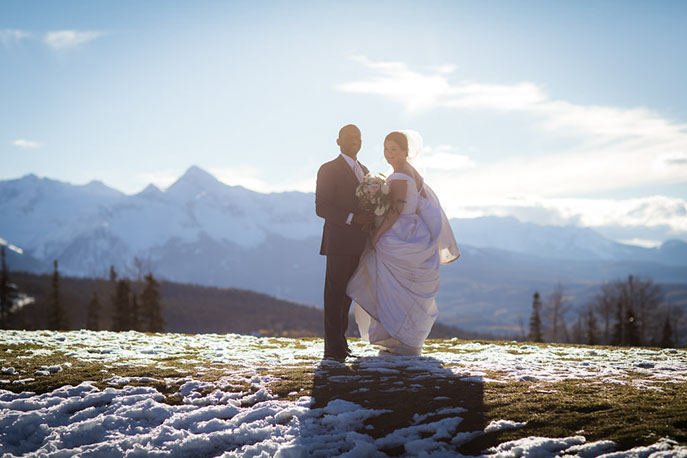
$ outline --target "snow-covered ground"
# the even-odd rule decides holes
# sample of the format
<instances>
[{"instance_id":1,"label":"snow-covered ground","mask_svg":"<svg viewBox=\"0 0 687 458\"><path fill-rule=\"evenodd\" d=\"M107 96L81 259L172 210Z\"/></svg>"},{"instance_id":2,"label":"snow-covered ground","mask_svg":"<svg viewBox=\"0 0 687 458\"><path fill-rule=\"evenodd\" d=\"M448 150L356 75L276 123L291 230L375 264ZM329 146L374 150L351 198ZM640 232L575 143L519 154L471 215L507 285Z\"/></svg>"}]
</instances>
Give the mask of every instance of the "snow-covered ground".
<instances>
[{"instance_id":1,"label":"snow-covered ground","mask_svg":"<svg viewBox=\"0 0 687 458\"><path fill-rule=\"evenodd\" d=\"M508 419L493 421L482 430L456 432L467 411L454 405L416 416L411 424L381 437L373 436L365 422L387 412L336 398L323 407L315 407L313 398L292 393L288 398L280 398L268 389L281 369L296 368L327 370L328 364L321 363L322 341L227 335L146 334L79 331L60 333L45 331L0 331L0 343L24 345L32 355L100 363L113 370L102 378L111 387L99 389L92 380L38 395L31 392L16 393L1 389L3 385L18 384L72 370L70 364L55 364L30 374L8 365L13 349L0 356L0 452L8 455L63 456L332 456L386 456L380 451L402 446L408 456L455 456L457 447L487 432L524 426ZM362 342L352 341L353 352L361 357L358 370L347 383L360 381L360 390L365 390L365 381L412 369L416 375L399 392L399 400L422 385L423 379L451 376L461 380L482 383L500 383L510 381L557 381L569 378L581 378L600 383L630 383L648 389L665 382L687 383L687 352L682 350L622 349L470 343L448 340L427 342L423 357L373 357L377 351ZM687 448L664 438L651 446L616 453L617 446L609 441L587 442L583 435L564 438L531 437L504 443L485 452L487 456L509 457L532 456L637 456L687 456ZM170 358L178 358L198 375L163 379L112 375L118 367L139 365L165 367ZM164 403L165 396L152 386L135 386L134 382L156 382L178 387L181 403ZM215 381L202 381L200 376L214 367L236 367ZM327 383L338 383L331 376Z\"/></svg>"}]
</instances>

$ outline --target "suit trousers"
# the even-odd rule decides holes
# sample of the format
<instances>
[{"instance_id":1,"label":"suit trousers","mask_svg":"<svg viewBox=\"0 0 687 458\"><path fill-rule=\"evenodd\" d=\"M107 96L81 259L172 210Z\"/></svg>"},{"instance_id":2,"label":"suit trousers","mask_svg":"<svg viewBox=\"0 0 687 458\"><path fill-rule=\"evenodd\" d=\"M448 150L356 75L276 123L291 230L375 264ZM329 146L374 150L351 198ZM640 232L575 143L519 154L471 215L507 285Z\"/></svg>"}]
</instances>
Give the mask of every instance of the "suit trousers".
<instances>
[{"instance_id":1,"label":"suit trousers","mask_svg":"<svg viewBox=\"0 0 687 458\"><path fill-rule=\"evenodd\" d=\"M357 268L360 260L360 255L353 256L347 255L327 255L326 274L324 293L324 305L325 357L330 356L343 359L348 353L348 346L345 335L348 327L350 306L352 302L351 298L346 295L347 284Z\"/></svg>"}]
</instances>

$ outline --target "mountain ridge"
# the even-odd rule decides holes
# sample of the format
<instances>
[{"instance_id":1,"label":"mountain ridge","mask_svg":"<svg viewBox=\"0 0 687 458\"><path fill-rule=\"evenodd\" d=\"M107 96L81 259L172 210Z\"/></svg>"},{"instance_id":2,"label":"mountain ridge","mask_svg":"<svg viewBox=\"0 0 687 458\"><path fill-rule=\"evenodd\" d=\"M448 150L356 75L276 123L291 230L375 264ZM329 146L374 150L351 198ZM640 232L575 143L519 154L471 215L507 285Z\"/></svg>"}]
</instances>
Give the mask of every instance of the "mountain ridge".
<instances>
[{"instance_id":1,"label":"mountain ridge","mask_svg":"<svg viewBox=\"0 0 687 458\"><path fill-rule=\"evenodd\" d=\"M53 259L58 259L62 273L75 276L105 277L111 264L121 273L131 272L133 257L137 257L160 278L220 287L241 287L306 304L321 304L324 258L318 255L323 221L314 214L314 193L293 192L263 194L238 186L228 186L197 166L192 166L166 191L151 184L136 194L128 195L99 184L75 185L29 175L17 180L0 181L0 237L24 250L23 255L12 255L11 265L35 272L50 271ZM442 268L442 286L438 298L451 324L461 327L510 326L526 313L534 289L543 293L561 281L580 304L594 296L593 285L637 273L668 284L684 283L687 276L687 244L678 240L666 241L659 249L629 246L607 239L590 228L547 226L521 222L513 217L488 217L450 220L463 255L457 262ZM480 303L486 312L478 316L469 310Z\"/></svg>"}]
</instances>

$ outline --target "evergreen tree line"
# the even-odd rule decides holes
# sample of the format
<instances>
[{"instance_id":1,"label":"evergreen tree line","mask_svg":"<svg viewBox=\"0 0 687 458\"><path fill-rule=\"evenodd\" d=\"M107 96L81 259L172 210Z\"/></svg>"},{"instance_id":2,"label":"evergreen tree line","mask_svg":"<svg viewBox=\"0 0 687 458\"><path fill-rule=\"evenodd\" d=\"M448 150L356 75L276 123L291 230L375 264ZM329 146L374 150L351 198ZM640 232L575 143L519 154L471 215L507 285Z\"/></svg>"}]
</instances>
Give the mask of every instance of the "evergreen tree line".
<instances>
[{"instance_id":1,"label":"evergreen tree line","mask_svg":"<svg viewBox=\"0 0 687 458\"><path fill-rule=\"evenodd\" d=\"M10 329L12 314L23 306L34 302L34 299L21 292L16 284L11 282L9 270L6 261L6 248L4 244L0 248L0 329Z\"/></svg>"},{"instance_id":2,"label":"evergreen tree line","mask_svg":"<svg viewBox=\"0 0 687 458\"><path fill-rule=\"evenodd\" d=\"M118 279L118 275L113 266L110 267L110 274L112 317L111 322L113 331L122 331L131 330L151 332L164 332L164 322L161 311L161 297L159 284L152 274L148 273L143 279L144 286L140 292L140 279L133 282L126 278ZM97 329L99 324L99 299L95 290L89 304L87 324L89 329Z\"/></svg>"},{"instance_id":3,"label":"evergreen tree line","mask_svg":"<svg viewBox=\"0 0 687 458\"><path fill-rule=\"evenodd\" d=\"M141 278L141 265L139 261L139 278L133 282L127 278L118 279L118 274L111 265L109 286L112 315L111 320L111 330L116 331L134 330L148 332L164 332L164 320L162 316L160 285L151 272ZM46 296L47 330L71 330L70 322L62 302L61 285L58 261L54 260L49 290ZM5 247L1 245L0 296L0 329L7 329L11 327L11 316L14 306L21 300L28 299L18 291L17 286L10 282L10 275L5 258ZM101 304L98 291L94 288L87 309L86 329L99 330L103 329L101 313Z\"/></svg>"},{"instance_id":4,"label":"evergreen tree line","mask_svg":"<svg viewBox=\"0 0 687 458\"><path fill-rule=\"evenodd\" d=\"M528 340L535 342L550 342L573 343L595 345L673 347L679 345L678 332L679 324L684 317L683 310L664 301L664 294L660 287L651 280L631 275L625 280L619 280L603 284L593 301L576 308L569 297L565 296L563 287L559 284L544 301L538 292L534 292L529 328Z\"/></svg>"},{"instance_id":5,"label":"evergreen tree line","mask_svg":"<svg viewBox=\"0 0 687 458\"><path fill-rule=\"evenodd\" d=\"M5 247L3 244L0 248L1 267L0 274L0 328L7 329L9 324L9 317L10 311L17 297L17 290L16 285L10 283L9 272L6 262L6 256Z\"/></svg>"}]
</instances>

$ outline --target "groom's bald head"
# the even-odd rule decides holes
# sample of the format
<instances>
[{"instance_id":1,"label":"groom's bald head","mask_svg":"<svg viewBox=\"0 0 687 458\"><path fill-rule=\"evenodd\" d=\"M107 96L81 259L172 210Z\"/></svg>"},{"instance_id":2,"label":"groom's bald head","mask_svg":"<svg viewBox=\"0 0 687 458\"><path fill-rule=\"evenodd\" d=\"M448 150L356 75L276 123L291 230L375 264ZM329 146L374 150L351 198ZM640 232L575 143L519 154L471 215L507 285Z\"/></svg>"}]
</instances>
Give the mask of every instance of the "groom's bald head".
<instances>
[{"instance_id":1,"label":"groom's bald head","mask_svg":"<svg viewBox=\"0 0 687 458\"><path fill-rule=\"evenodd\" d=\"M341 152L346 155L355 159L361 146L361 133L358 127L352 124L348 124L340 129L337 143L340 147Z\"/></svg>"}]
</instances>

